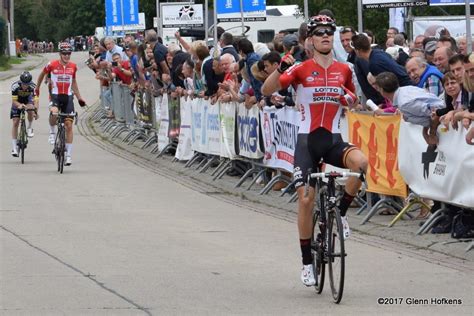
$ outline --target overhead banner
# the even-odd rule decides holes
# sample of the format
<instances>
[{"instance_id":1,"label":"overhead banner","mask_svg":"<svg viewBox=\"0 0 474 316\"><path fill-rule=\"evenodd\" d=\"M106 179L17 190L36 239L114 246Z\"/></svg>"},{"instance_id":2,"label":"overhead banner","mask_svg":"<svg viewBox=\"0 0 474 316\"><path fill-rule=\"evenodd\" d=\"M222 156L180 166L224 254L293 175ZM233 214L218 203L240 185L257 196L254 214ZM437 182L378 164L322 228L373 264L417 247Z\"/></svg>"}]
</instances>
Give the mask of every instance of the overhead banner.
<instances>
[{"instance_id":1,"label":"overhead banner","mask_svg":"<svg viewBox=\"0 0 474 316\"><path fill-rule=\"evenodd\" d=\"M217 3L217 16L218 22L232 22L241 21L242 17L241 12L240 0L218 0ZM266 21L266 0L247 0L243 2L243 13L244 21Z\"/></svg>"},{"instance_id":2,"label":"overhead banner","mask_svg":"<svg viewBox=\"0 0 474 316\"><path fill-rule=\"evenodd\" d=\"M264 164L269 167L275 169L282 169L291 173L293 173L294 160L294 155L299 127L299 122L301 121L300 112L293 108L285 107L278 109L274 107L265 107L260 113L260 119L262 123L262 135L265 149L264 160Z\"/></svg>"},{"instance_id":3,"label":"overhead banner","mask_svg":"<svg viewBox=\"0 0 474 316\"><path fill-rule=\"evenodd\" d=\"M238 155L248 158L254 159L258 159L263 158L263 153L260 148L259 113L259 109L256 105L249 109L248 110L242 102L238 106L236 127L237 129L236 141L238 142Z\"/></svg>"},{"instance_id":4,"label":"overhead banner","mask_svg":"<svg viewBox=\"0 0 474 316\"><path fill-rule=\"evenodd\" d=\"M390 8L409 7L428 6L431 2L428 0L406 1L408 0L362 0L362 2L364 9L371 9Z\"/></svg>"},{"instance_id":5,"label":"overhead banner","mask_svg":"<svg viewBox=\"0 0 474 316\"><path fill-rule=\"evenodd\" d=\"M466 16L438 16L436 17L414 17L413 24L413 36L422 35L426 37L433 37L440 38L440 32L446 29L450 32L451 37L455 38L461 36L465 36L466 32ZM471 16L471 25L474 25L474 18ZM474 36L474 28L471 28L471 36Z\"/></svg>"},{"instance_id":6,"label":"overhead banner","mask_svg":"<svg viewBox=\"0 0 474 316\"><path fill-rule=\"evenodd\" d=\"M465 5L465 0L430 0L430 6L444 6L461 5ZM473 5L474 5L474 0L470 0L470 4Z\"/></svg>"},{"instance_id":7,"label":"overhead banner","mask_svg":"<svg viewBox=\"0 0 474 316\"><path fill-rule=\"evenodd\" d=\"M142 12L140 12L138 16L138 23L136 24L129 24L125 25L113 26L111 28L112 31L129 31L144 30L146 29L145 18L145 14Z\"/></svg>"},{"instance_id":8,"label":"overhead banner","mask_svg":"<svg viewBox=\"0 0 474 316\"><path fill-rule=\"evenodd\" d=\"M465 139L467 131L461 127L458 131L451 129L447 132L444 127L438 127L439 143L437 147L427 145L422 135L422 127L402 121L400 132L400 144L398 153L400 164L400 171L406 182L414 192L421 196L435 200L470 208L474 208L474 196L473 192L474 184L474 146L467 144ZM474 124L470 124L473 129Z\"/></svg>"},{"instance_id":9,"label":"overhead banner","mask_svg":"<svg viewBox=\"0 0 474 316\"><path fill-rule=\"evenodd\" d=\"M202 4L195 4L171 3L161 3L161 10L162 24L164 28L196 27L204 27L204 13Z\"/></svg>"},{"instance_id":10,"label":"overhead banner","mask_svg":"<svg viewBox=\"0 0 474 316\"><path fill-rule=\"evenodd\" d=\"M175 157L176 158L181 161L186 161L192 158L193 154L192 146L191 127L192 116L191 109L192 99L188 98L181 97L180 102L180 120L181 124L180 126L178 146L177 147Z\"/></svg>"},{"instance_id":11,"label":"overhead banner","mask_svg":"<svg viewBox=\"0 0 474 316\"><path fill-rule=\"evenodd\" d=\"M106 14L106 25L107 27L123 25L139 24L138 9L138 0L106 0L105 4ZM121 16L123 11L123 17Z\"/></svg>"},{"instance_id":12,"label":"overhead banner","mask_svg":"<svg viewBox=\"0 0 474 316\"><path fill-rule=\"evenodd\" d=\"M407 197L407 187L399 171L397 158L398 146L398 139L400 124L400 115L382 116L377 116L348 112L350 142L362 150L368 159L369 165L366 177L368 185L367 191L387 195Z\"/></svg>"}]
</instances>

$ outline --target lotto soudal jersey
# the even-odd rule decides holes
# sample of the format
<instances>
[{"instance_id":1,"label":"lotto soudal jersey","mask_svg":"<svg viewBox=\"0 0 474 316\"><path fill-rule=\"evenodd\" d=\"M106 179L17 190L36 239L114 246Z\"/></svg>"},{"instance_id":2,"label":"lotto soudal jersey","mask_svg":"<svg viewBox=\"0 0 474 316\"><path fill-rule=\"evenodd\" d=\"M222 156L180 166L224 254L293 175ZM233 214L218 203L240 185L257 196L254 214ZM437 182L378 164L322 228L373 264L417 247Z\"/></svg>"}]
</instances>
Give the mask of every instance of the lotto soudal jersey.
<instances>
[{"instance_id":1,"label":"lotto soudal jersey","mask_svg":"<svg viewBox=\"0 0 474 316\"><path fill-rule=\"evenodd\" d=\"M353 92L356 90L352 81L352 72L348 65L334 61L330 66L326 69L319 65L313 58L302 63L295 65L290 68L280 76L280 83L283 89L292 84L296 91L296 103L299 107L301 118L299 129L299 134L307 134L321 127L333 133L340 133L339 122L342 111L342 107L339 98L345 94L343 86Z\"/></svg>"},{"instance_id":2,"label":"lotto soudal jersey","mask_svg":"<svg viewBox=\"0 0 474 316\"><path fill-rule=\"evenodd\" d=\"M43 70L43 72L51 75L52 94L59 94L72 95L72 83L75 78L77 70L77 67L75 63L70 62L65 65L61 64L59 60L55 60L48 63Z\"/></svg>"}]
</instances>

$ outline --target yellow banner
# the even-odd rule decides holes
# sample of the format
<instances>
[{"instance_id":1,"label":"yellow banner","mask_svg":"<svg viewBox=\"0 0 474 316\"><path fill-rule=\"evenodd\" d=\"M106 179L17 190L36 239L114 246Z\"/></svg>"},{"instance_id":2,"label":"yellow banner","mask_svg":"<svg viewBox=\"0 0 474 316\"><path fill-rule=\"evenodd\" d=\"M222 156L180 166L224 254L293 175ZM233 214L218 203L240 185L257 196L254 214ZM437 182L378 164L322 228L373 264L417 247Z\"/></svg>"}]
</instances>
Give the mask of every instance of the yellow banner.
<instances>
[{"instance_id":1,"label":"yellow banner","mask_svg":"<svg viewBox=\"0 0 474 316\"><path fill-rule=\"evenodd\" d=\"M350 112L348 116L349 128L349 136L350 142L362 150L367 157L369 162L367 177L368 188L367 191L381 194L405 197L407 196L407 187L399 171L397 155L398 151L398 139L400 124L400 115L380 116L375 116L368 114L361 114Z\"/></svg>"}]
</instances>

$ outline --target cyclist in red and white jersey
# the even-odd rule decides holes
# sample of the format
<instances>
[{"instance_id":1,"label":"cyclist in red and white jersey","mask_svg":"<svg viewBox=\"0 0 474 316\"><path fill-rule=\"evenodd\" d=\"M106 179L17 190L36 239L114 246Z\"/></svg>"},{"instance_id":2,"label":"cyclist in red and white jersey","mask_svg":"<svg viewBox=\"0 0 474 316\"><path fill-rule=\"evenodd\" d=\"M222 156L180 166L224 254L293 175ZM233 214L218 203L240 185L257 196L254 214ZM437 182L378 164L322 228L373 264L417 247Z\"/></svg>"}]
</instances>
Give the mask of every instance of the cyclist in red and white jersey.
<instances>
[{"instance_id":1,"label":"cyclist in red and white jersey","mask_svg":"<svg viewBox=\"0 0 474 316\"><path fill-rule=\"evenodd\" d=\"M334 61L332 54L334 35L336 25L333 19L325 15L320 15L310 18L308 24L308 35L311 39L314 50L314 57L302 63L293 66L295 59L290 53L284 56L279 68L268 77L262 88L262 93L270 96L273 92L286 88L291 84L296 90L296 103L299 107L301 118L294 159L294 175L298 197L298 226L303 265L301 280L307 287L317 284L313 272L313 260L311 252L312 218L312 211L314 204L316 181L310 183L309 191L306 197L304 186L307 180L307 172L309 168L316 170L321 160L332 165L342 168L346 168L356 171L367 171L367 159L359 149L352 145L343 141L339 129L340 117L344 106L355 107L357 103L351 69L345 64ZM344 194L338 206L342 217L345 239L350 235L346 212L362 184L358 178L349 178L346 185Z\"/></svg>"},{"instance_id":2,"label":"cyclist in red and white jersey","mask_svg":"<svg viewBox=\"0 0 474 316\"><path fill-rule=\"evenodd\" d=\"M76 78L77 67L75 63L70 62L71 54L73 49L70 44L66 42L59 43L59 50L60 58L49 62L44 68L38 77L36 95L39 95L39 90L43 80L46 75L50 75L50 83L52 87L51 92L51 103L50 110L51 114L56 114L60 112L67 114L74 114L74 106L73 99L75 94L81 107L86 105L80 94L77 83ZM66 158L65 165L68 166L72 163L71 153L72 155L73 129L73 124L72 120L65 120L66 136ZM57 120L57 116L50 115L50 128L49 143L54 145L55 137L55 129Z\"/></svg>"}]
</instances>

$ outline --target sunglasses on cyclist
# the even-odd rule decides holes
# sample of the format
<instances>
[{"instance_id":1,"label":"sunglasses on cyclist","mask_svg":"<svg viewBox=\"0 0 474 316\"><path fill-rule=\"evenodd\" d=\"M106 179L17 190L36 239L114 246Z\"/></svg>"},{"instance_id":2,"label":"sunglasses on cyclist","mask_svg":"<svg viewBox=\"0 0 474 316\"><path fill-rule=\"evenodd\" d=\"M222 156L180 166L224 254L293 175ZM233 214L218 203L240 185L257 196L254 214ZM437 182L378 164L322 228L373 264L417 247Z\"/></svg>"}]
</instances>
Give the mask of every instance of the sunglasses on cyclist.
<instances>
[{"instance_id":1,"label":"sunglasses on cyclist","mask_svg":"<svg viewBox=\"0 0 474 316\"><path fill-rule=\"evenodd\" d=\"M329 36L333 36L334 35L334 31L332 29L328 29L324 28L326 29L317 29L311 34L320 37L324 36L325 34Z\"/></svg>"},{"instance_id":2,"label":"sunglasses on cyclist","mask_svg":"<svg viewBox=\"0 0 474 316\"><path fill-rule=\"evenodd\" d=\"M69 52L64 52L60 54L63 55L67 55L68 56L72 54Z\"/></svg>"}]
</instances>

